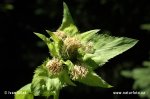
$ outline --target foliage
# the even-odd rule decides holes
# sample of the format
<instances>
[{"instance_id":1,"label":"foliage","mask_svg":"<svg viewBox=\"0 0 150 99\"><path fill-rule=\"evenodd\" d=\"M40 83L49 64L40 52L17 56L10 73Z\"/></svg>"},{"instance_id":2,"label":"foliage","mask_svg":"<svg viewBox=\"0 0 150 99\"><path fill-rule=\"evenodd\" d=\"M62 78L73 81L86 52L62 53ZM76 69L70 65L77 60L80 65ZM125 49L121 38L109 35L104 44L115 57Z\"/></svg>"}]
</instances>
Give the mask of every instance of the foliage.
<instances>
[{"instance_id":1,"label":"foliage","mask_svg":"<svg viewBox=\"0 0 150 99\"><path fill-rule=\"evenodd\" d=\"M145 30L150 31L150 24L142 24L141 27L141 29Z\"/></svg>"},{"instance_id":2,"label":"foliage","mask_svg":"<svg viewBox=\"0 0 150 99\"><path fill-rule=\"evenodd\" d=\"M113 87L110 85L94 72L94 70L103 65L109 60L114 57L122 53L132 47L137 43L137 40L129 38L123 37L116 37L110 36L107 34L101 33L103 34L98 35L99 29L96 29L88 31L81 33L80 32L74 23L68 8L66 4L64 2L64 13L62 23L61 25L56 32L52 32L48 30L45 31L49 34L49 38L44 35L39 33L34 33L45 42L48 47L50 53L51 59L47 58L42 65L39 66L35 71L31 84L27 85L28 88L24 87L19 90L24 90L29 93L31 92L33 96L46 96L44 97L54 96L54 99L58 99L59 95L59 91L64 87L68 85L76 86L75 82L73 81L77 81L90 86L109 88ZM21 98L18 96L14 97L17 99L32 99L33 97L29 97L29 98L25 96Z\"/></svg>"},{"instance_id":3,"label":"foliage","mask_svg":"<svg viewBox=\"0 0 150 99\"><path fill-rule=\"evenodd\" d=\"M139 94L139 96L143 98L148 97L146 98L150 99L150 93L149 95L150 91L150 76L149 78L150 72L150 61L145 61L143 62L143 66L145 66L145 67L133 69L132 71L128 71L126 70L122 71L122 75L126 77L131 78L135 80L133 85L133 89L139 90L141 92L145 92L145 94Z\"/></svg>"}]
</instances>

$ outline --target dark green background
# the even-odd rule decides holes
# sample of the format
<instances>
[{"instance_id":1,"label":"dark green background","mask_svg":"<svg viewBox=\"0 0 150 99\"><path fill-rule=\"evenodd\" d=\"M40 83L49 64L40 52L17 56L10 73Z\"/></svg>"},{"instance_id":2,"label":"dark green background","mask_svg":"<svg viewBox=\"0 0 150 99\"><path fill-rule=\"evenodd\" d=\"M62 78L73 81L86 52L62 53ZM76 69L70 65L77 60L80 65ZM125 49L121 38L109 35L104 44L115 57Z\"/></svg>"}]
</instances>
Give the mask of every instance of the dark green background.
<instances>
[{"instance_id":1,"label":"dark green background","mask_svg":"<svg viewBox=\"0 0 150 99\"><path fill-rule=\"evenodd\" d=\"M138 67L142 66L142 62L148 59L149 55L150 48L149 44L150 40L150 32L146 30L142 30L141 27L142 24L150 23L150 3L147 2L150 0L64 0L68 5L73 18L80 31L85 31L97 28L103 29L101 31L108 32L112 35L117 36L124 36L140 40L139 41L138 44L131 49L120 55L112 59L103 67L96 70L96 72L100 75L109 83L114 86L114 88L108 89L89 87L81 84L77 87L67 87L62 90L60 94L60 99L134 99L132 98L139 99L138 95L113 95L113 91L132 91L133 80L122 77L119 73L123 70L129 70ZM16 91L24 85L31 82L33 74L35 68L43 62L49 55L47 47L42 43L40 39L33 34L33 32L40 32L46 35L45 30L48 29L54 31L58 28L61 23L63 11L63 1L59 0L1 0L0 3L0 58L0 94L3 95L4 99L13 99L13 95L5 95L2 93L6 90L7 91Z\"/></svg>"}]
</instances>

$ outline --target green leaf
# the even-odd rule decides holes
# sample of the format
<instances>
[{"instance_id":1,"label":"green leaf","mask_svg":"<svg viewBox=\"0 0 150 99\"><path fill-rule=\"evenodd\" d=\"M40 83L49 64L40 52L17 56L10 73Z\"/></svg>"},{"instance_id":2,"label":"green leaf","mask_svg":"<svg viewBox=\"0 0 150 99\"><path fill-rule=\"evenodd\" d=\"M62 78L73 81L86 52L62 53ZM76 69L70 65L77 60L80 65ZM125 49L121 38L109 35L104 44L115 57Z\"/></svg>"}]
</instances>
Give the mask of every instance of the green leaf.
<instances>
[{"instance_id":1,"label":"green leaf","mask_svg":"<svg viewBox=\"0 0 150 99\"><path fill-rule=\"evenodd\" d=\"M90 58L86 59L84 62L85 64L93 69L93 68L97 68L98 66L98 65L95 61Z\"/></svg>"},{"instance_id":2,"label":"green leaf","mask_svg":"<svg viewBox=\"0 0 150 99\"><path fill-rule=\"evenodd\" d=\"M76 80L84 84L91 86L98 87L110 88L113 87L106 82L100 77L95 73L91 71L91 72L88 73L86 77L78 80Z\"/></svg>"},{"instance_id":3,"label":"green leaf","mask_svg":"<svg viewBox=\"0 0 150 99\"><path fill-rule=\"evenodd\" d=\"M149 23L147 24L143 24L141 25L141 29L150 31L150 24Z\"/></svg>"},{"instance_id":4,"label":"green leaf","mask_svg":"<svg viewBox=\"0 0 150 99\"><path fill-rule=\"evenodd\" d=\"M143 66L148 67L150 67L150 61L144 61L143 64Z\"/></svg>"},{"instance_id":5,"label":"green leaf","mask_svg":"<svg viewBox=\"0 0 150 99\"><path fill-rule=\"evenodd\" d=\"M150 67L148 68L137 68L132 71L133 75L133 78L136 79L142 79L148 77L145 75L150 75ZM149 78L150 80L150 77Z\"/></svg>"},{"instance_id":6,"label":"green leaf","mask_svg":"<svg viewBox=\"0 0 150 99\"><path fill-rule=\"evenodd\" d=\"M126 77L131 78L133 75L131 71L129 71L125 70L121 72L121 76L122 75Z\"/></svg>"},{"instance_id":7,"label":"green leaf","mask_svg":"<svg viewBox=\"0 0 150 99\"><path fill-rule=\"evenodd\" d=\"M62 42L53 32L46 30L48 33L52 38L54 42L51 42L49 38L48 38L44 35L39 33L35 33L38 37L42 39L47 45L49 49L51 56L56 57L60 57L60 49L62 45Z\"/></svg>"},{"instance_id":8,"label":"green leaf","mask_svg":"<svg viewBox=\"0 0 150 99\"><path fill-rule=\"evenodd\" d=\"M32 82L31 89L35 96L46 96L55 95L56 92L60 90L63 86L59 78L55 78L43 77L39 77L41 76L34 78Z\"/></svg>"},{"instance_id":9,"label":"green leaf","mask_svg":"<svg viewBox=\"0 0 150 99\"><path fill-rule=\"evenodd\" d=\"M78 35L78 36L81 40L81 42L88 42L94 37L96 33L100 31L99 29L95 29L93 30L87 31L83 33Z\"/></svg>"},{"instance_id":10,"label":"green leaf","mask_svg":"<svg viewBox=\"0 0 150 99\"><path fill-rule=\"evenodd\" d=\"M47 69L46 71L46 62L45 62L41 65L43 66L40 66L37 68L36 69L34 73L33 79L34 78L41 76L45 77L49 76L48 71ZM47 60L46 59L46 61L47 61ZM45 67L45 68L44 69L44 67Z\"/></svg>"},{"instance_id":11,"label":"green leaf","mask_svg":"<svg viewBox=\"0 0 150 99\"><path fill-rule=\"evenodd\" d=\"M34 99L34 97L32 93L31 92L31 88L30 90L31 84L28 84L26 85L16 92L15 97L15 99Z\"/></svg>"},{"instance_id":12,"label":"green leaf","mask_svg":"<svg viewBox=\"0 0 150 99\"><path fill-rule=\"evenodd\" d=\"M45 31L52 37L52 38L54 42L59 42L60 40L54 33L48 30Z\"/></svg>"},{"instance_id":13,"label":"green leaf","mask_svg":"<svg viewBox=\"0 0 150 99\"><path fill-rule=\"evenodd\" d=\"M35 36L36 35L43 40L46 44L50 43L49 37L48 39L45 35L38 33L34 32Z\"/></svg>"},{"instance_id":14,"label":"green leaf","mask_svg":"<svg viewBox=\"0 0 150 99\"><path fill-rule=\"evenodd\" d=\"M58 57L58 53L56 49L55 44L54 42L47 44L50 54L52 57Z\"/></svg>"},{"instance_id":15,"label":"green leaf","mask_svg":"<svg viewBox=\"0 0 150 99\"><path fill-rule=\"evenodd\" d=\"M31 89L35 97L36 96L49 96L54 94L54 91L51 87L51 91L50 89L50 86L48 85L47 87L47 83L49 82L47 82L49 78L47 77L43 77L39 76L39 77L34 78L32 81Z\"/></svg>"},{"instance_id":16,"label":"green leaf","mask_svg":"<svg viewBox=\"0 0 150 99\"><path fill-rule=\"evenodd\" d=\"M47 79L47 81L46 86L47 84L47 90L53 91L57 91L61 89L62 88L62 84L59 78L51 78Z\"/></svg>"},{"instance_id":17,"label":"green leaf","mask_svg":"<svg viewBox=\"0 0 150 99\"><path fill-rule=\"evenodd\" d=\"M34 95L37 96L46 96L55 95L57 91L61 90L60 89L61 87L62 89L63 85L59 78L57 77L53 77L53 78L49 76L49 74L45 68L41 66L37 68L34 75L31 86L31 89ZM42 65L46 65L44 64L46 63L42 64Z\"/></svg>"},{"instance_id":18,"label":"green leaf","mask_svg":"<svg viewBox=\"0 0 150 99\"><path fill-rule=\"evenodd\" d=\"M72 70L73 66L74 68L74 64L69 60L67 60L67 61L63 63L67 66L69 71Z\"/></svg>"},{"instance_id":19,"label":"green leaf","mask_svg":"<svg viewBox=\"0 0 150 99\"><path fill-rule=\"evenodd\" d=\"M64 8L63 17L62 23L58 30L63 31L68 34L72 36L76 34L77 32L78 34L78 30L74 23L68 8L66 4L64 2L63 4Z\"/></svg>"},{"instance_id":20,"label":"green leaf","mask_svg":"<svg viewBox=\"0 0 150 99\"><path fill-rule=\"evenodd\" d=\"M76 84L72 82L67 72L67 70L64 70L64 71L61 77L60 78L61 81L64 82L65 85L69 85L76 86Z\"/></svg>"},{"instance_id":21,"label":"green leaf","mask_svg":"<svg viewBox=\"0 0 150 99\"><path fill-rule=\"evenodd\" d=\"M63 41L57 37L54 33L48 30L45 31L52 37L52 38L54 42L50 45L47 46L51 49L51 53L54 54L55 57L61 58L61 53L60 55L61 51L60 53L61 49L62 51Z\"/></svg>"},{"instance_id":22,"label":"green leaf","mask_svg":"<svg viewBox=\"0 0 150 99\"><path fill-rule=\"evenodd\" d=\"M102 35L104 34L100 35L94 35L98 37L92 39L91 37L91 41L95 44L93 44L95 51L93 54L88 53L86 54L85 55L83 59L84 60L88 60L86 59L90 58L95 61L98 65L102 66L105 63L110 59L124 52L134 46L138 41L134 39L123 37L114 37L107 35Z\"/></svg>"},{"instance_id":23,"label":"green leaf","mask_svg":"<svg viewBox=\"0 0 150 99\"><path fill-rule=\"evenodd\" d=\"M35 96L43 95L44 96L49 96L50 94L51 93L47 92L46 85L46 81L48 78L48 73L46 69L44 69L44 67L45 66L41 67L43 66L39 66L35 71L34 73L35 73L33 77L31 86L31 90ZM46 65L45 64L45 61L44 64L41 65Z\"/></svg>"}]
</instances>

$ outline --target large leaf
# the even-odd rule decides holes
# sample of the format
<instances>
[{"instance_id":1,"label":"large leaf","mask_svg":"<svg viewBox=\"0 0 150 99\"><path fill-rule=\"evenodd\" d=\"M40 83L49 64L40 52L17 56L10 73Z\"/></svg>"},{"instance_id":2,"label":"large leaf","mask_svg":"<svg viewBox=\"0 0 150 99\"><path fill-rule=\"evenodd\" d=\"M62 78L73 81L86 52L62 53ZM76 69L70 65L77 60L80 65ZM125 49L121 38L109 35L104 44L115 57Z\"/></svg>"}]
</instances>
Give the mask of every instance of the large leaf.
<instances>
[{"instance_id":1,"label":"large leaf","mask_svg":"<svg viewBox=\"0 0 150 99\"><path fill-rule=\"evenodd\" d=\"M124 52L134 46L137 42L137 40L129 38L123 37L114 37L107 35L99 35L95 34L95 37L91 37L90 40L91 41L93 42L93 47L94 45L95 52L90 54L90 53L85 54L84 58L82 59L85 60L86 60L90 58L95 61L98 65L102 66L105 63L110 59Z\"/></svg>"},{"instance_id":2,"label":"large leaf","mask_svg":"<svg viewBox=\"0 0 150 99\"><path fill-rule=\"evenodd\" d=\"M78 80L76 80L82 83L90 86L99 87L109 88L113 86L110 85L106 82L100 77L95 73L91 71L91 72L88 73L86 77Z\"/></svg>"},{"instance_id":3,"label":"large leaf","mask_svg":"<svg viewBox=\"0 0 150 99\"><path fill-rule=\"evenodd\" d=\"M64 2L63 4L64 8L63 17L62 23L58 30L63 31L68 34L72 36L76 34L78 31L78 30L74 23L68 8L66 4Z\"/></svg>"},{"instance_id":4,"label":"large leaf","mask_svg":"<svg viewBox=\"0 0 150 99\"><path fill-rule=\"evenodd\" d=\"M34 99L34 97L32 93L31 92L31 88L30 90L31 84L28 84L26 85L16 92L15 97L15 99Z\"/></svg>"}]
</instances>

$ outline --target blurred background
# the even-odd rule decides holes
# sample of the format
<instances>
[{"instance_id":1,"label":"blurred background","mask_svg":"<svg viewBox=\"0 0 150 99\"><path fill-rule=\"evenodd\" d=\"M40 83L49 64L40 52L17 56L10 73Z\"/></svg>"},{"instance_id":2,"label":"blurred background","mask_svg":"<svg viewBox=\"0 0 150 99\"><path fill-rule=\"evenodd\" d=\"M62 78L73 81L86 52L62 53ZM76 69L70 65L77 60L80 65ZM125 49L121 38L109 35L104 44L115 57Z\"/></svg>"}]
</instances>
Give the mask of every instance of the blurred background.
<instances>
[{"instance_id":1,"label":"blurred background","mask_svg":"<svg viewBox=\"0 0 150 99\"><path fill-rule=\"evenodd\" d=\"M101 68L97 68L96 72L105 80L114 87L110 89L99 88L91 87L84 85L80 84L76 87L67 87L61 90L60 99L113 99L150 99L150 63L149 59L150 53L150 5L149 0L85 0L64 0L68 5L73 18L80 31L85 31L97 28L105 32L109 32L111 35L118 36L123 36L136 39L140 40L134 47L122 54L112 59ZM15 91L19 89L26 84L31 82L32 78L35 68L43 62L50 55L46 46L38 37L33 34L33 32L39 32L45 34L45 30L48 29L54 31L58 28L61 23L63 11L63 1L61 0L0 0L0 65L0 93L4 99L13 99L13 95L4 95L4 91ZM121 92L128 91L128 92L137 91L144 91L147 93L144 95L117 95L112 92ZM41 97L37 97L34 99L44 99Z\"/></svg>"}]
</instances>

